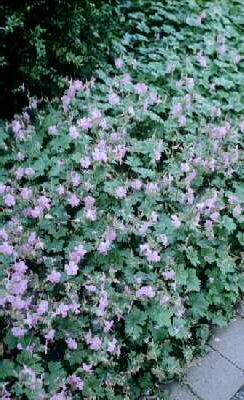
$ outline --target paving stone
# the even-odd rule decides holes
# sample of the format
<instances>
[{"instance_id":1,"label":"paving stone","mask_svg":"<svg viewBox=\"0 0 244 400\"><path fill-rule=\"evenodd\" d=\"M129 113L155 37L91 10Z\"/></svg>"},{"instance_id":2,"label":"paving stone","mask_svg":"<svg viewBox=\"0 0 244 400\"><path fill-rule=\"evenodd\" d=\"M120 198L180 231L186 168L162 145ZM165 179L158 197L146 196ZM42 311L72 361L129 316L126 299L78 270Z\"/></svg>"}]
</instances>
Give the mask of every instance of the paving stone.
<instances>
[{"instance_id":1,"label":"paving stone","mask_svg":"<svg viewBox=\"0 0 244 400\"><path fill-rule=\"evenodd\" d=\"M232 400L244 400L244 385L243 387L239 389L237 393L230 399Z\"/></svg>"},{"instance_id":2,"label":"paving stone","mask_svg":"<svg viewBox=\"0 0 244 400\"><path fill-rule=\"evenodd\" d=\"M168 385L166 389L169 393L170 397L170 400L198 400L198 398L192 394L188 387L185 385L175 382L175 383Z\"/></svg>"},{"instance_id":3,"label":"paving stone","mask_svg":"<svg viewBox=\"0 0 244 400\"><path fill-rule=\"evenodd\" d=\"M204 356L199 365L191 367L188 371L187 378L188 383L196 394L199 397L204 400L230 400L244 383L244 373L237 368L218 353L212 349L211 349L205 358Z\"/></svg>"},{"instance_id":4,"label":"paving stone","mask_svg":"<svg viewBox=\"0 0 244 400\"><path fill-rule=\"evenodd\" d=\"M236 365L240 368L244 370L244 319L240 318L236 318L238 319L232 321L230 325L226 328L217 328L213 337L210 343L213 348L218 351L230 360Z\"/></svg>"}]
</instances>

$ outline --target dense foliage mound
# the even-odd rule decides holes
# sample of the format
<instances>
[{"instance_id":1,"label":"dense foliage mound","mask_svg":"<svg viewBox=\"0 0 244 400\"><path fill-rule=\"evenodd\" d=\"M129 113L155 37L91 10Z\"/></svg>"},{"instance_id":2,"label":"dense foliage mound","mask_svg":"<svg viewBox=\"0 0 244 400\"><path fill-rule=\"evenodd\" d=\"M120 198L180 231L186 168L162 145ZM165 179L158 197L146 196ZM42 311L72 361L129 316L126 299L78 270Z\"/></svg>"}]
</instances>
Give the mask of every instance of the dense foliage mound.
<instances>
[{"instance_id":1,"label":"dense foliage mound","mask_svg":"<svg viewBox=\"0 0 244 400\"><path fill-rule=\"evenodd\" d=\"M56 96L63 92L65 77L78 76L83 79L89 77L94 73L94 69L102 65L109 59L112 40L115 34L117 24L116 1L88 0L8 0L0 4L0 66L1 70L0 87L0 100L1 116L11 118L15 110L20 111L26 101L26 91L37 96ZM18 90L24 83L24 92Z\"/></svg>"},{"instance_id":2,"label":"dense foliage mound","mask_svg":"<svg viewBox=\"0 0 244 400\"><path fill-rule=\"evenodd\" d=\"M59 103L49 104L47 110L39 111L35 101L1 131L1 159L2 181L0 195L3 225L0 231L2 271L0 295L3 350L3 360L0 365L3 398L36 399L62 400L67 399L137 399L142 395L157 395L161 400L160 384L180 373L205 344L211 324L225 325L244 286L242 252L244 242L243 227L244 188L243 183L243 62L239 50L239 23L237 10L223 5L206 8L204 12L196 5L191 9L175 8L175 1L162 8L158 2L149 2L147 21L164 20L164 24L151 22L149 32L144 22L145 14L127 14L128 33L116 49L121 55L106 72L99 70L94 81L84 82L73 80ZM152 30L158 28L170 31L168 35ZM138 34L135 29L142 29L144 33ZM233 18L228 26L227 17Z\"/></svg>"}]
</instances>

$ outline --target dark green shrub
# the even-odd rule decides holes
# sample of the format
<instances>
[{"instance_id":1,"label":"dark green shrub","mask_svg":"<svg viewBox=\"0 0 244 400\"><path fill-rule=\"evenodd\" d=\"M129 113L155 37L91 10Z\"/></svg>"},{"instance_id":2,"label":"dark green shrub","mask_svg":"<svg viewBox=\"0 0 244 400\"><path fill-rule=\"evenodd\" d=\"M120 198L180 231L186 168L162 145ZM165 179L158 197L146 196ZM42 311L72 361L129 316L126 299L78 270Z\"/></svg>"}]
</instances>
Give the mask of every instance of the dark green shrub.
<instances>
[{"instance_id":1,"label":"dark green shrub","mask_svg":"<svg viewBox=\"0 0 244 400\"><path fill-rule=\"evenodd\" d=\"M4 117L10 116L23 105L26 98L23 93L15 91L23 84L30 93L39 97L44 96L54 96L60 94L60 90L64 85L65 78L69 77L87 78L98 65L102 65L109 55L116 18L115 7L117 1L91 0L50 0L18 1L10 0L0 6L1 29L0 34L0 46L1 50L0 59L1 76L0 83L0 99L1 111Z\"/></svg>"}]
</instances>

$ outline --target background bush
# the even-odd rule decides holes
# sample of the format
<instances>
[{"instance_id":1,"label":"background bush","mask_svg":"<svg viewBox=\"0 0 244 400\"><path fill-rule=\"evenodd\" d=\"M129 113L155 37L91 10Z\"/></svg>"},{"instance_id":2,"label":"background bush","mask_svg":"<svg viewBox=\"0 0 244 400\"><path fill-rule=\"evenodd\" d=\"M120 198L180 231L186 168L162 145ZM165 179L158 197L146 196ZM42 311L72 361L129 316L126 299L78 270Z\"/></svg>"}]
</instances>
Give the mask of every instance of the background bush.
<instances>
[{"instance_id":1,"label":"background bush","mask_svg":"<svg viewBox=\"0 0 244 400\"><path fill-rule=\"evenodd\" d=\"M1 167L2 175L1 196L2 222L0 250L2 263L1 296L3 359L0 366L0 378L4 395L10 392L17 398L62 400L67 399L137 399L142 395L155 395L162 400L161 384L181 373L194 356L203 352L213 324L224 326L232 316L234 306L244 289L243 262L243 207L244 199L243 176L243 135L244 129L243 106L243 82L242 1L197 2L170 1L123 2L120 11L127 33L112 45L119 58L98 71L88 84L73 80L59 103L47 103L46 110L40 111L35 101L20 115L1 128Z\"/></svg>"},{"instance_id":2,"label":"background bush","mask_svg":"<svg viewBox=\"0 0 244 400\"><path fill-rule=\"evenodd\" d=\"M23 83L31 95L52 97L60 94L64 84L65 78L78 77L83 79L91 76L95 68L109 59L112 40L117 28L116 1L60 0L28 0L20 1L10 0L0 5L1 28L0 33L0 46L1 50L0 59L1 76L0 83L0 96L1 116L6 117L11 117L15 111L20 110L26 102L26 95L17 90Z\"/></svg>"}]
</instances>

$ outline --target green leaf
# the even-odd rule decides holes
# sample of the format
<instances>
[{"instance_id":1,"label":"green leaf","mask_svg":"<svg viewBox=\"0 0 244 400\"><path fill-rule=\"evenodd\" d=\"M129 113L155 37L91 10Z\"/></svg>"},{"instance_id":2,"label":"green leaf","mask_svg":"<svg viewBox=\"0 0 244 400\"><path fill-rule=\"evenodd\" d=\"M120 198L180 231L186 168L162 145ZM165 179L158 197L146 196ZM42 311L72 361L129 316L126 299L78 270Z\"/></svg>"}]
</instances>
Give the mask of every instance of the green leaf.
<instances>
[{"instance_id":1,"label":"green leaf","mask_svg":"<svg viewBox=\"0 0 244 400\"><path fill-rule=\"evenodd\" d=\"M8 379L11 377L15 377L17 373L15 366L15 364L11 361L7 359L3 359L5 360L0 361L0 379L3 380Z\"/></svg>"},{"instance_id":2,"label":"green leaf","mask_svg":"<svg viewBox=\"0 0 244 400\"><path fill-rule=\"evenodd\" d=\"M155 323L156 323L158 327L170 327L171 325L171 318L173 314L171 310L165 306L161 306L153 308L153 310L150 314L150 319Z\"/></svg>"},{"instance_id":3,"label":"green leaf","mask_svg":"<svg viewBox=\"0 0 244 400\"><path fill-rule=\"evenodd\" d=\"M126 317L125 322L125 331L128 336L132 336L134 340L135 339L138 339L142 333L143 329L143 327L147 318L147 314L145 312L141 311L136 307L134 307L130 314Z\"/></svg>"},{"instance_id":4,"label":"green leaf","mask_svg":"<svg viewBox=\"0 0 244 400\"><path fill-rule=\"evenodd\" d=\"M232 233L236 228L236 224L234 223L233 219L225 215L226 216L223 216L222 220L223 226L227 229L228 233Z\"/></svg>"}]
</instances>

